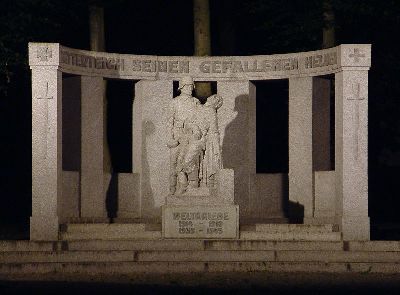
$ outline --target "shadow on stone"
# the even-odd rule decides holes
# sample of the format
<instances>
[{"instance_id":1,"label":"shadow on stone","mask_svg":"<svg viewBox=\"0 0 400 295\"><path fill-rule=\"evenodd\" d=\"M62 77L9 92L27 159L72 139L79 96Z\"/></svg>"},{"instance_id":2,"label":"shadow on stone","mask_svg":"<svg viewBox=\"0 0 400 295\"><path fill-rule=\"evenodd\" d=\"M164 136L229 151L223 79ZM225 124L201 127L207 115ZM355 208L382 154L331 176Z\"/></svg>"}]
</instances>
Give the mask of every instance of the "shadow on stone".
<instances>
[{"instance_id":1,"label":"shadow on stone","mask_svg":"<svg viewBox=\"0 0 400 295\"><path fill-rule=\"evenodd\" d=\"M111 174L111 178L109 186L106 193L106 203L107 217L111 219L117 217L118 205L118 173L114 172Z\"/></svg>"},{"instance_id":2,"label":"shadow on stone","mask_svg":"<svg viewBox=\"0 0 400 295\"><path fill-rule=\"evenodd\" d=\"M143 128L142 131L143 144L142 145L142 174L143 172L142 181L142 212L144 216L151 217L160 216L161 212L156 210L153 192L151 184L150 173L150 168L148 159L149 155L147 150L148 146L147 142L148 138L154 134L156 130L154 123L150 121L144 120L142 123Z\"/></svg>"},{"instance_id":3,"label":"shadow on stone","mask_svg":"<svg viewBox=\"0 0 400 295\"><path fill-rule=\"evenodd\" d=\"M241 95L235 98L235 102L234 111L236 112L236 116L226 127L222 145L222 153L223 167L226 169L234 169L234 185L235 191L234 195L235 203L239 205L241 209L240 211L243 215L249 205L248 202L249 193L248 184L249 186L248 177L248 168L246 164L248 160L248 119L247 115L248 101L248 95Z\"/></svg>"},{"instance_id":4,"label":"shadow on stone","mask_svg":"<svg viewBox=\"0 0 400 295\"><path fill-rule=\"evenodd\" d=\"M296 223L300 224L303 223L304 215L304 206L302 205L297 202L293 202L289 200L288 202L287 211L287 215L289 219L289 223Z\"/></svg>"},{"instance_id":5,"label":"shadow on stone","mask_svg":"<svg viewBox=\"0 0 400 295\"><path fill-rule=\"evenodd\" d=\"M289 192L289 178L287 173L284 173L282 179L282 197L280 201L281 201L281 209L282 207L284 217L289 221L290 221L289 216ZM304 208L303 211L304 213Z\"/></svg>"}]
</instances>

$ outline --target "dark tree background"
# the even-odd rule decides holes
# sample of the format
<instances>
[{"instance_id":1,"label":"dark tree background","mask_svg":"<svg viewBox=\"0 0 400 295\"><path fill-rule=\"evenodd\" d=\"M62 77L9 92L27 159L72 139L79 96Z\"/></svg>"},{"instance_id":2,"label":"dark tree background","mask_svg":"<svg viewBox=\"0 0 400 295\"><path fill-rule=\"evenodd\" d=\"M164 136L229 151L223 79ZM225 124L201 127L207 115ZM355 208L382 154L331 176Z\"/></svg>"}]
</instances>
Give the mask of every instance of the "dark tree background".
<instances>
[{"instance_id":1,"label":"dark tree background","mask_svg":"<svg viewBox=\"0 0 400 295\"><path fill-rule=\"evenodd\" d=\"M193 20L192 1L182 0L169 1L161 0L131 1L126 0L102 1L74 0L0 0L0 198L0 222L4 224L21 222L26 225L31 212L31 107L30 71L27 64L27 42L57 42L69 47L89 49L89 5L94 3L104 6L106 51L135 54L174 55L193 55ZM369 83L369 208L372 224L377 225L387 222L400 223L400 205L398 184L400 164L400 121L399 110L400 84L397 80L400 66L400 1L392 0L331 0L335 18L336 44L347 43L372 43L372 64ZM273 0L269 1L255 0L244 1L210 0L212 55L241 55L268 54L315 50L322 48L323 12L323 0ZM121 96L130 97L132 89L124 85L119 90ZM114 154L114 167L124 171L124 166ZM110 139L110 147L120 145L116 136Z\"/></svg>"}]
</instances>

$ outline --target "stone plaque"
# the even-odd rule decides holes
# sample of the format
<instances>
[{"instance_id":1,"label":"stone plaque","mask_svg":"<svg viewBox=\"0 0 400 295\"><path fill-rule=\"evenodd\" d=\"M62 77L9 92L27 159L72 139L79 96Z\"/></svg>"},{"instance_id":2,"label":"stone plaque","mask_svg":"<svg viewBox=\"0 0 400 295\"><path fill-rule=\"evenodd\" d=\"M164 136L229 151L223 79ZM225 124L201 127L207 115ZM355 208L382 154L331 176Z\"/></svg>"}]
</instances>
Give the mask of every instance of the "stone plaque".
<instances>
[{"instance_id":1,"label":"stone plaque","mask_svg":"<svg viewBox=\"0 0 400 295\"><path fill-rule=\"evenodd\" d=\"M163 238L194 238L221 239L238 238L238 232L239 206L235 205L207 206L184 206L164 205L162 209L163 233Z\"/></svg>"}]
</instances>

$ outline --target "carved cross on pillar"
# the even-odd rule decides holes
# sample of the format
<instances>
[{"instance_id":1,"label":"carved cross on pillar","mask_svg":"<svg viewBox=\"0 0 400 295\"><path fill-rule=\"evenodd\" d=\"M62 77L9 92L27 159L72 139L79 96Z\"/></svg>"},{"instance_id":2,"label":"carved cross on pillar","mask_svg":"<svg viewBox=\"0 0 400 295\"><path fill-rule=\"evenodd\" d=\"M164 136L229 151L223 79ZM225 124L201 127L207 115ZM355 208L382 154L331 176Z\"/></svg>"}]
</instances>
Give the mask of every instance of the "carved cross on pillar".
<instances>
[{"instance_id":1,"label":"carved cross on pillar","mask_svg":"<svg viewBox=\"0 0 400 295\"><path fill-rule=\"evenodd\" d=\"M37 99L53 99L53 96L49 96L48 93L49 86L48 84L50 83L46 82L46 88L45 95L42 97L37 97Z\"/></svg>"},{"instance_id":2,"label":"carved cross on pillar","mask_svg":"<svg viewBox=\"0 0 400 295\"><path fill-rule=\"evenodd\" d=\"M366 55L361 53L359 48L355 48L353 53L350 54L349 57L354 59L354 62L359 62L361 57L362 59Z\"/></svg>"},{"instance_id":3,"label":"carved cross on pillar","mask_svg":"<svg viewBox=\"0 0 400 295\"><path fill-rule=\"evenodd\" d=\"M360 114L359 101L363 100L366 98L360 95L360 90L361 86L359 82L353 82L351 86L352 95L351 97L347 97L347 100L352 101L354 101L353 106L353 124L354 128L353 143L353 156L356 161L358 161L359 153L359 143L360 121Z\"/></svg>"},{"instance_id":4,"label":"carved cross on pillar","mask_svg":"<svg viewBox=\"0 0 400 295\"><path fill-rule=\"evenodd\" d=\"M360 95L360 90L361 86L359 82L354 82L356 83L352 83L352 87L351 88L352 92L352 96L351 97L347 97L347 100L363 100L366 98Z\"/></svg>"},{"instance_id":5,"label":"carved cross on pillar","mask_svg":"<svg viewBox=\"0 0 400 295\"><path fill-rule=\"evenodd\" d=\"M39 60L42 61L48 61L49 58L52 58L52 50L47 47L39 47L37 50L37 58L41 59Z\"/></svg>"}]
</instances>

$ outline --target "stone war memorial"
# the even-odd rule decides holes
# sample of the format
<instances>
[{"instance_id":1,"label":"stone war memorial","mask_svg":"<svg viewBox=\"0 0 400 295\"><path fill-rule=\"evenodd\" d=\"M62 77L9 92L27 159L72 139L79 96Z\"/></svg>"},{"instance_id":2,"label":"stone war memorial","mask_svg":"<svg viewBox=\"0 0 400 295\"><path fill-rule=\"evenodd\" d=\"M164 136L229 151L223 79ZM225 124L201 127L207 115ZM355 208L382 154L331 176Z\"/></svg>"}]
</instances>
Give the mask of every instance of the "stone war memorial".
<instances>
[{"instance_id":1,"label":"stone war memorial","mask_svg":"<svg viewBox=\"0 0 400 295\"><path fill-rule=\"evenodd\" d=\"M368 215L368 73L371 63L371 46L367 44L348 44L317 51L275 55L198 57L178 56L150 56L95 52L68 48L56 43L29 43L29 62L32 73L32 212L30 223L30 237L33 241L86 238L217 239L269 239L296 239L296 231L309 235L303 239L328 240L370 240L370 223ZM288 99L289 173L256 173L256 105L257 81L287 79L289 86ZM106 194L112 178L107 151L105 79L122 79L135 81L132 114L132 173L118 173L118 212L112 224L107 217ZM194 96L195 82L216 82L217 92L202 102ZM330 99L334 80L334 104ZM174 81L178 92L174 98ZM335 79L325 79L328 74ZM335 119L331 123L331 111Z\"/></svg>"}]
</instances>

